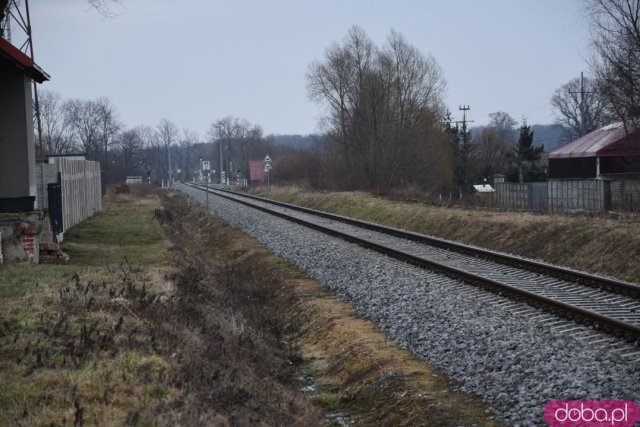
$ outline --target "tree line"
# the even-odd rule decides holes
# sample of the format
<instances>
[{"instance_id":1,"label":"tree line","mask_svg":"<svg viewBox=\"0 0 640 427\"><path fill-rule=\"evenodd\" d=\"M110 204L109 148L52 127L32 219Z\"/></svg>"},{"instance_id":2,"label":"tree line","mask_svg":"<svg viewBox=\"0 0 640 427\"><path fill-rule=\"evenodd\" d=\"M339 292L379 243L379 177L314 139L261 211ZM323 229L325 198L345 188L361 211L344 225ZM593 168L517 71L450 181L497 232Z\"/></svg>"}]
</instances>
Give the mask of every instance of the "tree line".
<instances>
[{"instance_id":1,"label":"tree line","mask_svg":"<svg viewBox=\"0 0 640 427\"><path fill-rule=\"evenodd\" d=\"M478 135L472 136L466 121L456 122L441 100L447 83L434 57L422 53L397 32L391 31L384 45L378 47L361 28L353 27L340 43L335 43L327 48L322 59L310 64L307 74L308 96L328 111L321 123L323 135L311 149L288 148L283 154L285 158L273 172L274 178L309 185L317 188L378 190L383 191L411 187L428 192L471 193L473 184L482 184L498 173L509 174L517 179L544 179L544 172L538 165L542 149L533 145L533 133L525 121L520 128L520 137L516 138L515 121L505 112L492 113L492 123Z\"/></svg>"},{"instance_id":2,"label":"tree line","mask_svg":"<svg viewBox=\"0 0 640 427\"><path fill-rule=\"evenodd\" d=\"M156 183L166 180L191 180L202 167L200 162L205 159L211 161L215 169L221 164L228 178L235 180L248 177L248 163L252 156L264 156L274 137L270 136L265 137L261 127L239 118L225 117L212 123L205 142L200 139L197 132L187 128L181 129L171 120L163 118L154 127L142 125L127 127L121 122L116 108L108 98L86 99L63 99L59 93L44 90L39 93L40 112L42 124L42 142L47 155L83 154L87 159L100 162L104 185L124 181L126 176L141 176ZM211 179L220 180L220 174L218 169Z\"/></svg>"}]
</instances>

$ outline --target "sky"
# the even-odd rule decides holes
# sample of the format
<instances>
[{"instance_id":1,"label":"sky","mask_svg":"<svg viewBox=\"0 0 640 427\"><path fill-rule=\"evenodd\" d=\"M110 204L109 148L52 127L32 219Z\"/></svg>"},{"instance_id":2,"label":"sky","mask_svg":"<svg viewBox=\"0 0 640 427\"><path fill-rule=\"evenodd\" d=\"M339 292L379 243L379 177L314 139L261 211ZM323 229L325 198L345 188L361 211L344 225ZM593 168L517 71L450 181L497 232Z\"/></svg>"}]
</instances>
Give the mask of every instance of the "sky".
<instances>
[{"instance_id":1,"label":"sky","mask_svg":"<svg viewBox=\"0 0 640 427\"><path fill-rule=\"evenodd\" d=\"M117 108L120 120L127 126L145 125L153 126L166 117L182 128L194 129L204 141L211 123L226 116L240 117L263 127L265 134L306 134L319 132L319 121L325 113L324 107L308 99L305 74L312 61L322 59L325 50L332 42L340 42L353 25L359 26L379 45L383 45L391 29L398 31L421 52L433 55L442 69L447 85L444 102L458 120L463 116L459 106L470 105L468 116L477 126L489 123L489 113L503 110L519 121L525 117L530 124L547 124L555 121L550 101L555 89L584 72L588 76L589 30L583 0L189 0L121 0L112 17L101 16L83 0L32 0L30 4L36 62L52 77L41 88L60 93L63 98L109 98Z\"/></svg>"}]
</instances>

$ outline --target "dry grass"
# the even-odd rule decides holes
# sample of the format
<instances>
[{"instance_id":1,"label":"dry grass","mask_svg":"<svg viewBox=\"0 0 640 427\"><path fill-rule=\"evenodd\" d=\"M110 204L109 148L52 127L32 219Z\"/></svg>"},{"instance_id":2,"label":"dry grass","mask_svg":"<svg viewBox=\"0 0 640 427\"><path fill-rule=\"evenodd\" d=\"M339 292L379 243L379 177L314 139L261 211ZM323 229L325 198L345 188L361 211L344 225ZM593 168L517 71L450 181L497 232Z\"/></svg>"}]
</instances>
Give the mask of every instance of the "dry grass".
<instances>
[{"instance_id":1,"label":"dry grass","mask_svg":"<svg viewBox=\"0 0 640 427\"><path fill-rule=\"evenodd\" d=\"M163 310L173 291L166 281L158 280L169 272L169 255L159 225L153 219L154 208L158 206L158 198L112 201L104 212L76 227L67 234L65 249L72 254L71 264L63 266L7 265L0 267L0 425L143 425L156 424L166 403L175 400L179 390L173 382L179 367L176 362L161 355L154 334L154 324L144 317ZM125 259L148 265L142 269L129 264ZM139 226L142 231L133 231L132 224Z\"/></svg>"},{"instance_id":2,"label":"dry grass","mask_svg":"<svg viewBox=\"0 0 640 427\"><path fill-rule=\"evenodd\" d=\"M111 197L104 212L77 227L67 235L65 249L74 248L78 254L68 266L38 266L18 265L0 266L0 425L202 425L259 424L300 425L319 424L323 417L298 391L286 353L280 350L278 339L266 329L282 330L283 324L269 319L262 308L269 300L270 290L255 280L247 280L228 258L223 264L210 264L205 257L195 263L185 255L189 249L175 248L173 255L169 255L162 231L155 217L158 198L119 194ZM180 217L171 229L192 227L193 219L199 231L206 225L197 221L208 218L196 209L194 217ZM217 244L221 241L208 242L205 232L189 244L200 249L200 242ZM166 261L177 260L178 268L171 268Z\"/></svg>"},{"instance_id":3,"label":"dry grass","mask_svg":"<svg viewBox=\"0 0 640 427\"><path fill-rule=\"evenodd\" d=\"M161 334L181 349L176 357L182 361L184 379L189 385L191 397L183 402L182 416L176 420L186 424L202 424L199 418L189 417L185 414L207 414L215 410L235 425L322 425L323 414L307 400L298 389L294 366L299 359L297 347L283 344L283 339L293 327L281 314L289 304L289 298L278 296L281 285L273 274L268 274L264 269L264 252L238 244L238 233L218 218L206 214L202 208L195 205L188 206L183 195L171 192L163 197L164 209L157 213L176 248L176 254L181 269L176 279L180 310L175 315L183 326L172 331L169 327Z\"/></svg>"},{"instance_id":4,"label":"dry grass","mask_svg":"<svg viewBox=\"0 0 640 427\"><path fill-rule=\"evenodd\" d=\"M330 409L339 411L346 406L360 425L464 425L495 426L500 424L486 417L484 406L473 396L452 391L447 376L415 358L407 351L400 348L371 323L358 317L349 305L332 297L322 290L319 284L310 280L293 280L289 282L300 303L291 309L289 314L294 317L307 312L307 319L302 335L304 357L310 360L314 371L319 375L323 387L314 400Z\"/></svg>"},{"instance_id":5,"label":"dry grass","mask_svg":"<svg viewBox=\"0 0 640 427\"><path fill-rule=\"evenodd\" d=\"M228 288L219 298L227 300L226 306L243 307L236 315L236 329L240 319L260 330L264 335L278 338L280 351L289 363L301 364L301 368L311 370L321 384L319 393L312 397L313 401L333 413L346 413L360 425L498 425L487 418L484 406L473 396L452 392L445 375L432 369L392 342L370 322L360 319L349 305L336 299L327 293L319 283L308 279L296 268L276 257L262 245L214 217L204 217L187 223L189 227L175 230L175 238L185 240L177 246L185 249L188 258L213 261L213 274L219 274ZM175 217L176 209L171 207L168 216ZM203 225L216 231L211 234L203 229ZM215 251L207 252L206 247L216 247ZM271 358L278 355L261 352ZM189 246L189 240L200 244Z\"/></svg>"},{"instance_id":6,"label":"dry grass","mask_svg":"<svg viewBox=\"0 0 640 427\"><path fill-rule=\"evenodd\" d=\"M284 201L427 234L533 258L590 272L608 275L635 282L640 282L640 265L637 261L640 255L640 229L637 216L629 215L614 219L601 217L545 215L438 207L424 204L392 201L358 192L327 193L303 191L295 187L272 188L270 196ZM255 192L262 194L265 190L260 188Z\"/></svg>"}]
</instances>

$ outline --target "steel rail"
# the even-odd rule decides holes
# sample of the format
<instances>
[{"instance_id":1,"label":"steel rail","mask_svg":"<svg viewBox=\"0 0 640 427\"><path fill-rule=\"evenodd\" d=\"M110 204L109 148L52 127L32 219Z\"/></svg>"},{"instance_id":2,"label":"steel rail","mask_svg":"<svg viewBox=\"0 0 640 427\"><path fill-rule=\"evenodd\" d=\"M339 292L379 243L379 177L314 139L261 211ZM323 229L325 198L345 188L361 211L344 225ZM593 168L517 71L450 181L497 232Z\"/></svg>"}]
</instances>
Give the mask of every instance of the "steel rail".
<instances>
[{"instance_id":1,"label":"steel rail","mask_svg":"<svg viewBox=\"0 0 640 427\"><path fill-rule=\"evenodd\" d=\"M417 256L402 250L391 248L364 238L348 234L277 211L239 198L244 198L299 211L309 214L348 223L352 225L386 233L403 238L410 234L413 240L422 243L431 244L432 239L439 243L452 244L454 247L468 249L465 253L484 257L485 253L501 255L520 261L520 259L512 256L481 249L397 229L311 209L241 193L209 187L208 191L222 197L336 237L340 238L419 267L439 272L454 278L496 291L501 294L506 294L512 298L531 301L536 306L545 308L550 311L581 323L594 324L594 328L603 330L633 341L640 341L640 326L627 323L621 320L574 305L557 300L451 266ZM551 267L559 269L565 274L580 273L594 279L604 279L611 282L638 287L638 285L622 282L552 265L531 261L546 268ZM188 184L192 187L205 191L204 187ZM522 260L528 264L531 260ZM585 284L577 280L576 283Z\"/></svg>"},{"instance_id":2,"label":"steel rail","mask_svg":"<svg viewBox=\"0 0 640 427\"><path fill-rule=\"evenodd\" d=\"M558 266L537 260L527 259L512 255L431 236L361 220L265 198L229 190L216 188L216 191L225 192L298 211L326 218L390 235L473 256L491 260L502 264L516 267L530 271L541 273L567 281L594 287L602 288L614 293L619 293L640 299L640 285L616 279L593 274L565 267Z\"/></svg>"}]
</instances>

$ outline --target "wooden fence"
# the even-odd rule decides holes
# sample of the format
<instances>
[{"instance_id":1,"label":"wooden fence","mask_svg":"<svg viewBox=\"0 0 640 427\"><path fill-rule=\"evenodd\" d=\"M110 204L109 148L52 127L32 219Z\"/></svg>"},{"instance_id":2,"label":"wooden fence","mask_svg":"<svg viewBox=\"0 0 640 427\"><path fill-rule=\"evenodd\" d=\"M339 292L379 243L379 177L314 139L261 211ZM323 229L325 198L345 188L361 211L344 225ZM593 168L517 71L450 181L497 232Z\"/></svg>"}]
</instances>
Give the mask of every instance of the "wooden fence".
<instances>
[{"instance_id":1,"label":"wooden fence","mask_svg":"<svg viewBox=\"0 0 640 427\"><path fill-rule=\"evenodd\" d=\"M101 177L100 164L97 162L71 158L57 157L52 160L56 163L42 165L44 172L44 189L49 183L57 182L58 172L60 175L60 180L62 196L63 232L102 210ZM38 188L38 194L40 198L38 203L40 208L47 208L47 198L42 188ZM38 186L42 187L40 175L38 173Z\"/></svg>"}]
</instances>

